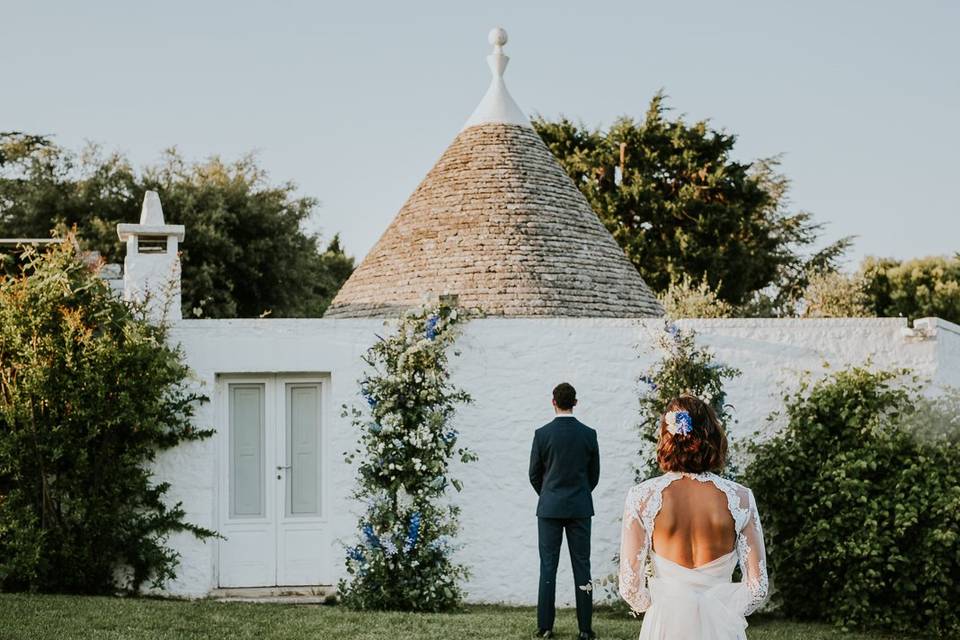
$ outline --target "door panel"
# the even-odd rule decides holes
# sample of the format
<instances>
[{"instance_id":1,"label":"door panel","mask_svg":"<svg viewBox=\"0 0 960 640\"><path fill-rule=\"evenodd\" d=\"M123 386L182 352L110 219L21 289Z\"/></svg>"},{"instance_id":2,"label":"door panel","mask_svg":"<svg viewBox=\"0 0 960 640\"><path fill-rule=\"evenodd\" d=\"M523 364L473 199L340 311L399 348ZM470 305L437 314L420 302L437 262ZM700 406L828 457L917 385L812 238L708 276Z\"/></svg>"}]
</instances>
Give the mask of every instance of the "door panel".
<instances>
[{"instance_id":1,"label":"door panel","mask_svg":"<svg viewBox=\"0 0 960 640\"><path fill-rule=\"evenodd\" d=\"M266 421L265 408L265 384L236 384L230 386L230 417L229 421L230 441L230 501L232 517L264 516L264 493L265 425Z\"/></svg>"},{"instance_id":2,"label":"door panel","mask_svg":"<svg viewBox=\"0 0 960 640\"><path fill-rule=\"evenodd\" d=\"M319 524L306 522L302 520L293 521L282 527L278 539L278 586L295 586L333 584L328 571L330 561L329 544L323 536L323 527Z\"/></svg>"},{"instance_id":3,"label":"door panel","mask_svg":"<svg viewBox=\"0 0 960 640\"><path fill-rule=\"evenodd\" d=\"M220 568L219 587L244 587L271 586L276 583L276 569L275 540L273 531L262 526L245 528L241 525L232 527L227 531L220 532L228 538L220 543Z\"/></svg>"},{"instance_id":4,"label":"door panel","mask_svg":"<svg viewBox=\"0 0 960 640\"><path fill-rule=\"evenodd\" d=\"M287 418L286 425L288 471L286 506L286 516L319 516L320 471L319 450L320 384L287 384Z\"/></svg>"}]
</instances>

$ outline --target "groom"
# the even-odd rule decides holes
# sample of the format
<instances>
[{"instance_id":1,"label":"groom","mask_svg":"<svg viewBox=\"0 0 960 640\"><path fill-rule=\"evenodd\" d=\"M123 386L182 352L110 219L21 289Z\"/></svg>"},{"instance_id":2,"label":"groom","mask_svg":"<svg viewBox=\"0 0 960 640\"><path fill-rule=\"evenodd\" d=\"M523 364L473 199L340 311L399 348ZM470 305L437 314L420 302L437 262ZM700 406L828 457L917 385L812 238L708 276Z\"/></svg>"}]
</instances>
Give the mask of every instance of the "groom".
<instances>
[{"instance_id":1,"label":"groom","mask_svg":"<svg viewBox=\"0 0 960 640\"><path fill-rule=\"evenodd\" d=\"M555 584L562 538L565 531L576 587L576 605L580 640L588 640L595 637L592 630L592 586L590 572L590 542L591 518L594 514L591 492L596 487L599 477L599 451L596 431L579 422L571 413L577 402L575 389L569 383L561 383L553 391L554 420L536 430L532 446L529 471L530 482L540 497L537 508L540 566L537 637L552 638L555 615Z\"/></svg>"}]
</instances>

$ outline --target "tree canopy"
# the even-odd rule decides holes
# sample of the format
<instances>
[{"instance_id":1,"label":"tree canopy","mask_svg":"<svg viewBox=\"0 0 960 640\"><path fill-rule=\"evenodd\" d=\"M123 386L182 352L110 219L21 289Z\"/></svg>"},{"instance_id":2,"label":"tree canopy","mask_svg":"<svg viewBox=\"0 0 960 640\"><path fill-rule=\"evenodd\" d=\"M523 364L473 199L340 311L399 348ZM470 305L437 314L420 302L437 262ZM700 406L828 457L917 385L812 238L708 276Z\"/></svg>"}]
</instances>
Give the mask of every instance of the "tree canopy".
<instances>
[{"instance_id":1,"label":"tree canopy","mask_svg":"<svg viewBox=\"0 0 960 640\"><path fill-rule=\"evenodd\" d=\"M813 254L803 253L817 242L822 228L807 211L787 211L789 181L777 171L776 157L743 164L731 157L737 136L712 129L706 121L689 124L681 118L669 119L663 92L654 96L642 122L623 116L607 130L590 129L565 118L554 121L536 118L533 125L650 286L659 293L685 276L706 283L722 300L738 306L755 300L760 292L773 286L775 290L767 306L775 310L786 306L803 289L810 274L829 269L850 244L845 238Z\"/></svg>"},{"instance_id":2,"label":"tree canopy","mask_svg":"<svg viewBox=\"0 0 960 640\"><path fill-rule=\"evenodd\" d=\"M935 256L900 261L893 259L868 258L863 261L856 277L862 282L869 300L868 305L877 316L903 316L912 319L935 316L960 324L960 254L951 257Z\"/></svg>"},{"instance_id":3,"label":"tree canopy","mask_svg":"<svg viewBox=\"0 0 960 640\"><path fill-rule=\"evenodd\" d=\"M17 133L0 133L0 237L48 237L54 228L76 226L82 247L100 251L108 261L121 261L123 252L115 230L117 222L135 222L145 190L158 190L167 222L188 227L182 246L182 297L184 317L254 317L263 315L303 317L320 316L353 268L353 259L344 253L336 236L324 247L318 235L305 230L305 225L318 208L317 199L297 196L294 183L273 184L251 154L230 163L214 157L202 162L187 162L175 149L167 150L159 163L137 172L120 152L107 153L93 144L76 154L55 144L50 137Z\"/></svg>"}]
</instances>

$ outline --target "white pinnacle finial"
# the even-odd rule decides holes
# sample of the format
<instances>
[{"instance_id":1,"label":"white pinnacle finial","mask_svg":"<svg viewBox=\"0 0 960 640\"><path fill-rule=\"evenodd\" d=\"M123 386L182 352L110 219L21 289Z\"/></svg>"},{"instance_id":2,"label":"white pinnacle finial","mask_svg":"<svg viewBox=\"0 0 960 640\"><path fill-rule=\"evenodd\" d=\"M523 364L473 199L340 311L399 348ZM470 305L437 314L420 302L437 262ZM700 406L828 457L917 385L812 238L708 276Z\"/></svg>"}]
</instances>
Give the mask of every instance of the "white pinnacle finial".
<instances>
[{"instance_id":1,"label":"white pinnacle finial","mask_svg":"<svg viewBox=\"0 0 960 640\"><path fill-rule=\"evenodd\" d=\"M154 191L146 191L144 196L140 219L140 225L146 225L157 226L165 224L164 219L161 202L158 193Z\"/></svg>"},{"instance_id":2,"label":"white pinnacle finial","mask_svg":"<svg viewBox=\"0 0 960 640\"><path fill-rule=\"evenodd\" d=\"M494 51L497 52L501 51L503 46L508 42L508 36L506 30L501 27L495 27L488 33L488 42L494 46Z\"/></svg>"},{"instance_id":3,"label":"white pinnacle finial","mask_svg":"<svg viewBox=\"0 0 960 640\"><path fill-rule=\"evenodd\" d=\"M486 58L493 76L490 86L477 108L465 124L464 129L477 125L491 123L513 124L522 126L531 127L529 120L519 108L509 93L503 81L503 75L509 61L509 57L503 53L503 47L508 41L507 31L501 27L495 27L488 33L488 41L493 47L493 52Z\"/></svg>"}]
</instances>

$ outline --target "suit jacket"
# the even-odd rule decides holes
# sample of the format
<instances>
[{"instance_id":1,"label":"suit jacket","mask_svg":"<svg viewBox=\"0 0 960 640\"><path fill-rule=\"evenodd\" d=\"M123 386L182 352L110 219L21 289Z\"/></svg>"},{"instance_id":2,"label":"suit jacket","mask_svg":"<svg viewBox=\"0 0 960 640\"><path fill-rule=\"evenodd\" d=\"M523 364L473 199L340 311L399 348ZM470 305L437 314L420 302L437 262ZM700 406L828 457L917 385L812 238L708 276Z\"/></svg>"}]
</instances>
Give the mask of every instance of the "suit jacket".
<instances>
[{"instance_id":1,"label":"suit jacket","mask_svg":"<svg viewBox=\"0 0 960 640\"><path fill-rule=\"evenodd\" d=\"M600 468L597 432L573 417L557 417L551 422L536 430L532 444L529 471L530 482L539 495L536 516L549 518L582 518L594 516L594 511L591 493L598 483Z\"/></svg>"}]
</instances>

